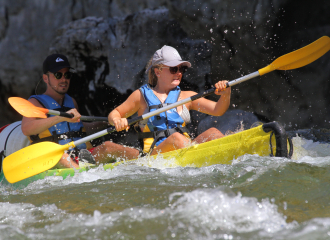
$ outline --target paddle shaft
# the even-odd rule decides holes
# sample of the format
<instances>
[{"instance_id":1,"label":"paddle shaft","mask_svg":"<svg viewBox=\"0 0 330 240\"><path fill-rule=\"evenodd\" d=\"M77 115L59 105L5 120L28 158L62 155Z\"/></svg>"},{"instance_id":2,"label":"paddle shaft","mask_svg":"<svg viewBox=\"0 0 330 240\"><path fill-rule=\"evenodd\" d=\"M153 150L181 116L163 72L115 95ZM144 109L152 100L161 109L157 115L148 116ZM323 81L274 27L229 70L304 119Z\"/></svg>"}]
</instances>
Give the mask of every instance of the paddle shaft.
<instances>
[{"instance_id":1,"label":"paddle shaft","mask_svg":"<svg viewBox=\"0 0 330 240\"><path fill-rule=\"evenodd\" d=\"M48 114L53 115L60 116L68 118L73 118L74 115L69 113L57 111L56 110L52 110L48 109ZM107 123L108 119L107 117L102 117L86 116L81 116L80 120L81 119L83 121L106 121Z\"/></svg>"},{"instance_id":2,"label":"paddle shaft","mask_svg":"<svg viewBox=\"0 0 330 240\"><path fill-rule=\"evenodd\" d=\"M261 75L259 73L257 70L256 72L254 72L245 76L238 78L227 83L227 87L230 87L243 82L256 77Z\"/></svg>"}]
</instances>

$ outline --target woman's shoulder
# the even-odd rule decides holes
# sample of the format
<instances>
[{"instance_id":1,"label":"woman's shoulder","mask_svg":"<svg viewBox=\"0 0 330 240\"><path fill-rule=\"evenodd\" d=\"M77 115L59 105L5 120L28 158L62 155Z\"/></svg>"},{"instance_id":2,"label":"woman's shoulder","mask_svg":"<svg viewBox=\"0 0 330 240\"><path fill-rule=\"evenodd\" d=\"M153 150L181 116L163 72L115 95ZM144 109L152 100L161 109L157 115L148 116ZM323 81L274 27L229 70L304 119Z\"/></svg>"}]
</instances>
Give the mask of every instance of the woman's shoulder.
<instances>
[{"instance_id":1,"label":"woman's shoulder","mask_svg":"<svg viewBox=\"0 0 330 240\"><path fill-rule=\"evenodd\" d=\"M141 91L138 89L136 89L135 92L134 90L132 94L131 92L131 96L130 94L129 98L134 99L140 99L141 97Z\"/></svg>"}]
</instances>

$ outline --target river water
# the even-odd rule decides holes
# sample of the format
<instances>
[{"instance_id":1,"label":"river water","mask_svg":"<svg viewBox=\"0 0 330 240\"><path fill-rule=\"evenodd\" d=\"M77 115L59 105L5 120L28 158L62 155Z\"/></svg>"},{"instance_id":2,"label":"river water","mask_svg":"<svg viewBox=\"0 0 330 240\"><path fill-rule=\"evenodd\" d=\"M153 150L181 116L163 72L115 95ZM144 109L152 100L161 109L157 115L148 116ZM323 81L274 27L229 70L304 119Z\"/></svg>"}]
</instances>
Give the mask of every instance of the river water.
<instances>
[{"instance_id":1,"label":"river water","mask_svg":"<svg viewBox=\"0 0 330 240\"><path fill-rule=\"evenodd\" d=\"M16 189L4 184L0 184L0 239L151 239L302 239L330 239L330 148L328 143L315 142L299 137L294 137L295 149L293 159L247 155L234 159L231 165L216 165L200 168L184 167L176 167L160 158L146 166L147 160L141 159L137 165L123 164L112 170L105 170L101 167L77 174L64 180L60 177L48 177L30 184L22 189Z\"/></svg>"}]
</instances>

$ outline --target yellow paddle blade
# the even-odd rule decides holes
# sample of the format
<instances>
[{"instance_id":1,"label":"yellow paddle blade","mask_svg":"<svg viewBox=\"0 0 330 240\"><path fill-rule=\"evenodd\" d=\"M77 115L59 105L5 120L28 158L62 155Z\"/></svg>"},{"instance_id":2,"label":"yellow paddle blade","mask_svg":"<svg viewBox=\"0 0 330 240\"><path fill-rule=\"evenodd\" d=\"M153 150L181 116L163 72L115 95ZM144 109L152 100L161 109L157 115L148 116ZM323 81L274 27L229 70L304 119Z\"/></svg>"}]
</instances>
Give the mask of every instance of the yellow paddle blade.
<instances>
[{"instance_id":1,"label":"yellow paddle blade","mask_svg":"<svg viewBox=\"0 0 330 240\"><path fill-rule=\"evenodd\" d=\"M47 118L48 109L37 107L30 102L22 98L16 97L10 97L8 100L11 106L19 113L23 116L26 117L32 117L43 118Z\"/></svg>"},{"instance_id":2,"label":"yellow paddle blade","mask_svg":"<svg viewBox=\"0 0 330 240\"><path fill-rule=\"evenodd\" d=\"M309 64L316 60L322 56L330 50L330 39L328 36L324 36L310 44L304 47L292 52L282 56L278 58L269 65L259 70L258 69L260 76L270 72L274 70L289 70L299 68Z\"/></svg>"},{"instance_id":3,"label":"yellow paddle blade","mask_svg":"<svg viewBox=\"0 0 330 240\"><path fill-rule=\"evenodd\" d=\"M45 171L53 167L58 163L62 156L65 150L69 149L71 146L74 147L74 143L72 142L65 145L61 145L51 142L41 142L24 148L10 155L3 160L3 171L6 178L8 182L13 183L17 182Z\"/></svg>"}]
</instances>

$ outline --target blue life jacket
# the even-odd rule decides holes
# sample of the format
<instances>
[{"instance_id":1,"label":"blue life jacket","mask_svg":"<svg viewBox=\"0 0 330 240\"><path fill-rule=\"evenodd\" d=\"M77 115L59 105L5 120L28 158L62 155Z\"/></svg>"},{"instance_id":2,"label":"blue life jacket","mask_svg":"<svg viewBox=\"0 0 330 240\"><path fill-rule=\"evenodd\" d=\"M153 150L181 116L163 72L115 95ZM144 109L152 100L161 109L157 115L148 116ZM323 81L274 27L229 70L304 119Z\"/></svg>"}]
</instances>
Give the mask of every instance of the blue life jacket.
<instances>
[{"instance_id":1,"label":"blue life jacket","mask_svg":"<svg viewBox=\"0 0 330 240\"><path fill-rule=\"evenodd\" d=\"M32 143L35 143L43 141L51 141L63 145L72 141L78 140L86 136L86 133L83 126L82 122L72 123L64 121L57 124L51 127L47 130L37 135L33 135L29 137ZM38 100L45 108L53 110L65 112L75 107L73 100L67 93L65 95L62 107L51 97L47 95L41 94L43 95L33 95L28 99L34 98ZM77 146L78 149L86 149L86 143ZM48 115L48 117L54 117L49 115Z\"/></svg>"},{"instance_id":2,"label":"blue life jacket","mask_svg":"<svg viewBox=\"0 0 330 240\"><path fill-rule=\"evenodd\" d=\"M143 132L139 134L139 138L152 138L154 139L149 151L152 151L153 147L158 145L162 142L169 136L175 132L185 133L188 132L188 128L183 127L184 121L178 113L176 108L173 108L157 115L149 118L147 122L148 130L151 132ZM170 91L164 103L160 101L148 84L145 84L139 89L147 104L149 113L150 112L154 111L164 106L177 102L181 92L179 86Z\"/></svg>"}]
</instances>

